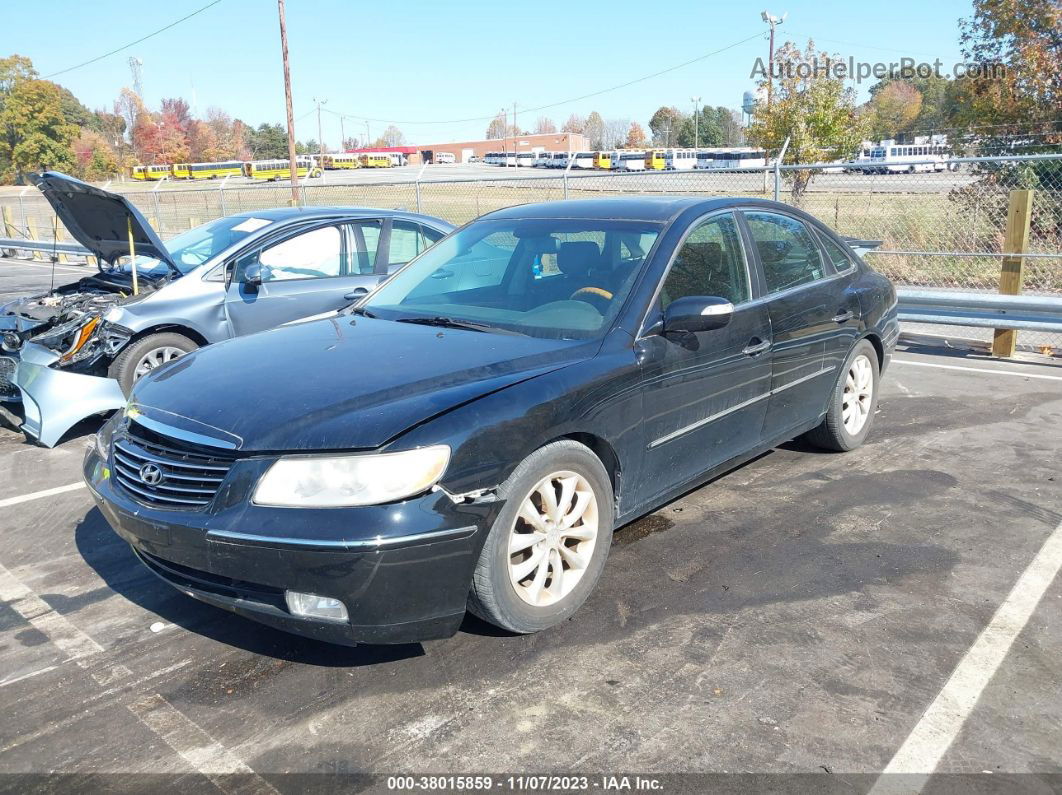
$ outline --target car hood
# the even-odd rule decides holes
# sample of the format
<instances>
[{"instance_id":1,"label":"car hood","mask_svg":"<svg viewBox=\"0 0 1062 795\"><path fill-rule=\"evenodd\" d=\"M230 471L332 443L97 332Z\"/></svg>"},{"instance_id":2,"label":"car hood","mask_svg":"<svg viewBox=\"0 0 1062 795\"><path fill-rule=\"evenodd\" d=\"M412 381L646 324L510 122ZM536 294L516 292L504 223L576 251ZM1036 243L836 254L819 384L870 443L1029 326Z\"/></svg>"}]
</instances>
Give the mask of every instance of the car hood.
<instances>
[{"instance_id":1,"label":"car hood","mask_svg":"<svg viewBox=\"0 0 1062 795\"><path fill-rule=\"evenodd\" d=\"M174 273L180 274L164 244L138 209L125 197L103 190L59 172L45 172L31 177L72 236L98 258L98 263L106 262L113 265L119 257L128 255L131 233L136 253L157 259L167 264Z\"/></svg>"},{"instance_id":2,"label":"car hood","mask_svg":"<svg viewBox=\"0 0 1062 795\"><path fill-rule=\"evenodd\" d=\"M418 424L485 395L592 356L600 343L551 340L435 327L342 315L223 342L182 357L137 383L127 412L178 430L191 439L215 439L222 445L249 452L270 452L377 448Z\"/></svg>"}]
</instances>

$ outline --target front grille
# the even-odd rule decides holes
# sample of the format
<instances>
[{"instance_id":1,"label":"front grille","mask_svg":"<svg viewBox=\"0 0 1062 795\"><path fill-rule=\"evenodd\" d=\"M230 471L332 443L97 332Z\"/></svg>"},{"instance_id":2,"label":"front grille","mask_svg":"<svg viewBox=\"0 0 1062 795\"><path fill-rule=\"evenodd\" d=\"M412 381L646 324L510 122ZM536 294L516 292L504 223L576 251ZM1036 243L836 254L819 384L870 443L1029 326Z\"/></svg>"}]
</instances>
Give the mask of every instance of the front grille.
<instances>
[{"instance_id":1,"label":"front grille","mask_svg":"<svg viewBox=\"0 0 1062 795\"><path fill-rule=\"evenodd\" d=\"M280 606L284 606L284 589L245 581L211 573L167 561L150 554L141 549L134 548L135 554L150 568L157 574L178 587L188 587L230 598L242 598Z\"/></svg>"},{"instance_id":2,"label":"front grille","mask_svg":"<svg viewBox=\"0 0 1062 795\"><path fill-rule=\"evenodd\" d=\"M14 372L17 364L15 359L10 357L0 357L0 399L5 399L16 398L20 396L20 391L14 383Z\"/></svg>"},{"instance_id":3,"label":"front grille","mask_svg":"<svg viewBox=\"0 0 1062 795\"><path fill-rule=\"evenodd\" d=\"M126 434L113 438L113 472L116 482L136 500L147 505L164 508L203 508L212 500L233 463L234 457L226 452L207 447L190 444L159 435L132 421Z\"/></svg>"}]
</instances>

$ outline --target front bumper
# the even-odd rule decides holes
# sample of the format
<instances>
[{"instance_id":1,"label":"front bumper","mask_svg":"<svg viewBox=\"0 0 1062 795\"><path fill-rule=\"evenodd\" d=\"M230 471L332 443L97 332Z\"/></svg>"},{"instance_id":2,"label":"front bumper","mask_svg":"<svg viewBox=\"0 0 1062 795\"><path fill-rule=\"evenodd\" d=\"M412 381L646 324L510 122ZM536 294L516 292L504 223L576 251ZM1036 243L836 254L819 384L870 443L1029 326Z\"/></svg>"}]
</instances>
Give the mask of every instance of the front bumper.
<instances>
[{"instance_id":1,"label":"front bumper","mask_svg":"<svg viewBox=\"0 0 1062 795\"><path fill-rule=\"evenodd\" d=\"M69 429L78 422L95 414L117 410L125 405L126 399L117 380L65 371L52 366L59 360L59 354L35 343L26 343L21 350L13 381L21 392L25 417L22 428L25 432L46 447L53 447Z\"/></svg>"},{"instance_id":2,"label":"front bumper","mask_svg":"<svg viewBox=\"0 0 1062 795\"><path fill-rule=\"evenodd\" d=\"M202 510L175 510L152 507L136 501L112 479L109 464L91 447L84 461L84 475L99 508L116 533L129 543L140 560L155 574L187 595L278 629L336 644L405 643L454 635L463 619L472 573L486 533L500 509L500 503L456 504L441 491L389 505L346 509L290 509L255 506L247 499L234 499L236 492L248 493L270 460L245 458L232 468L213 503ZM289 613L283 596L286 589L340 599L349 611L349 621L305 618Z\"/></svg>"}]
</instances>

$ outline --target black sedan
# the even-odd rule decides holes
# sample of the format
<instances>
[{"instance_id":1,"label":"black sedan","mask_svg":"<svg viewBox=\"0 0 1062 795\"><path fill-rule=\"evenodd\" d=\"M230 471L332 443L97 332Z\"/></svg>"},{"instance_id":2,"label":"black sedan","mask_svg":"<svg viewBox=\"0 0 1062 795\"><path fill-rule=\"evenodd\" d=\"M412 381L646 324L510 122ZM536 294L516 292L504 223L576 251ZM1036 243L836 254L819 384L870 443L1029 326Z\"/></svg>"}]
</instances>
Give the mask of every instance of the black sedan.
<instances>
[{"instance_id":1,"label":"black sedan","mask_svg":"<svg viewBox=\"0 0 1062 795\"><path fill-rule=\"evenodd\" d=\"M220 343L172 362L137 383L128 407L103 428L85 460L84 473L103 514L150 570L189 595L283 629L338 643L409 641L450 636L468 610L512 632L534 632L563 621L589 596L605 564L613 530L774 445L801 435L826 450L850 450L863 442L873 424L879 379L898 337L895 290L822 223L788 205L747 199L630 198L526 205L488 214L443 239L352 309L333 317Z\"/></svg>"}]
</instances>

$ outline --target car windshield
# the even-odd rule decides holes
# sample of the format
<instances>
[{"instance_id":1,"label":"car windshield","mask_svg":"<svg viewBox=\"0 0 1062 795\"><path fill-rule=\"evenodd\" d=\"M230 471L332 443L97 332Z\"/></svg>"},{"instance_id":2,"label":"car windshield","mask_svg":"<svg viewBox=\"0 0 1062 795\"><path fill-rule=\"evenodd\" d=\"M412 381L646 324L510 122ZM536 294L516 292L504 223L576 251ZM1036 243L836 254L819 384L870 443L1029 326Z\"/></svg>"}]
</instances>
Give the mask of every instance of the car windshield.
<instances>
[{"instance_id":1,"label":"car windshield","mask_svg":"<svg viewBox=\"0 0 1062 795\"><path fill-rule=\"evenodd\" d=\"M236 216L219 219L193 228L164 242L174 263L182 274L187 274L226 249L249 235L274 223L272 219L242 216ZM138 273L156 277L166 276L170 271L167 265L156 258L145 256L136 256L136 265ZM130 270L127 258L120 266L126 273Z\"/></svg>"},{"instance_id":2,"label":"car windshield","mask_svg":"<svg viewBox=\"0 0 1062 795\"><path fill-rule=\"evenodd\" d=\"M641 221L585 219L503 219L475 221L437 244L397 274L360 305L358 310L384 319L445 325L462 325L488 331L514 332L538 337L584 339L602 335L619 311L661 230L661 224Z\"/></svg>"}]
</instances>

